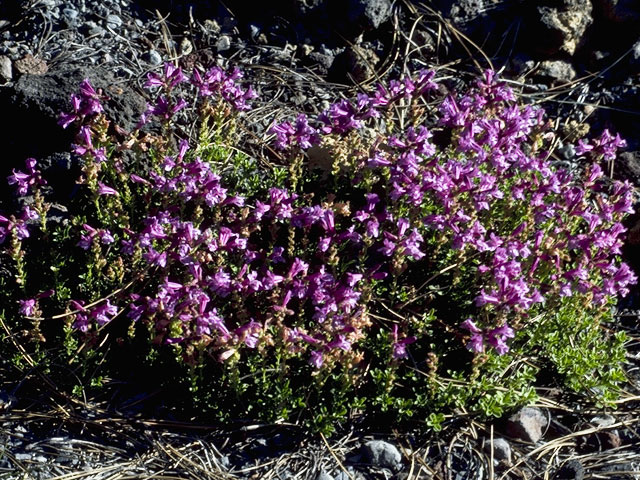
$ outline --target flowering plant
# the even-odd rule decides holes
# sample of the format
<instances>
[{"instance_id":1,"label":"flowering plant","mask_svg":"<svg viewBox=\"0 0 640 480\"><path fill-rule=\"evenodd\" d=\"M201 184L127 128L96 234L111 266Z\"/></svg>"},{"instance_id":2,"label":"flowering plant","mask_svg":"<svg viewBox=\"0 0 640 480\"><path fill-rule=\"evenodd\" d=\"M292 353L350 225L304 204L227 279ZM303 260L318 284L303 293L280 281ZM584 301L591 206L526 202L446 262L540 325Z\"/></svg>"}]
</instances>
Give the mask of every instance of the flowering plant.
<instances>
[{"instance_id":1,"label":"flowering plant","mask_svg":"<svg viewBox=\"0 0 640 480\"><path fill-rule=\"evenodd\" d=\"M122 342L127 328L135 342L147 339L150 360L171 353L188 369L189 379L202 404L222 412L253 412L272 419L320 409L306 418L323 429L355 407L407 416L463 405L490 415L531 399L534 374L544 368L562 373L574 389L599 387L603 402L611 399L621 378L623 335L608 336L599 326L611 318L611 304L637 280L627 265L619 261L624 216L633 211L633 190L628 183L612 182L604 177L599 161L610 158L623 141L607 132L590 144L580 139L578 151L589 156L580 179L554 167L549 158L552 135L542 109L519 105L513 93L489 71L464 96L441 95L433 71L425 71L337 103L314 119L300 113L294 120L274 123L270 131L281 154L278 166L267 171L249 157L223 148L256 93L240 85L241 73L216 67L189 75L170 64L160 73L149 74L146 86L158 92L135 131L123 138L103 114L102 97L85 79L59 124L80 128L74 153L82 158L81 193L69 202L69 217L49 233L43 178L32 159L27 160L27 173L15 170L8 180L22 197L34 194L35 207L25 206L20 214L0 218L0 236L19 282L5 294L14 305L12 324L39 330L42 321L62 318L67 344L94 351L108 331ZM30 236L47 243L53 274L38 278L24 263L41 245L27 243ZM199 139L193 142L177 126L181 115L198 111ZM142 128L158 121L161 136ZM29 225L40 217L40 229Z\"/></svg>"}]
</instances>

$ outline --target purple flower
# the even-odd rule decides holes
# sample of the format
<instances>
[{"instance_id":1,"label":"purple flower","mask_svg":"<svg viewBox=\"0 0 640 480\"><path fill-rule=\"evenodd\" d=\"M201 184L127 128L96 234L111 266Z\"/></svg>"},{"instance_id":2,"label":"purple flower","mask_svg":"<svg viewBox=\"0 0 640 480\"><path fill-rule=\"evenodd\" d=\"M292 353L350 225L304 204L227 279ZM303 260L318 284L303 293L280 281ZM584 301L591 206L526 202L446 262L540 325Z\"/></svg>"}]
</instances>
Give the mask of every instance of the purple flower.
<instances>
[{"instance_id":1,"label":"purple flower","mask_svg":"<svg viewBox=\"0 0 640 480\"><path fill-rule=\"evenodd\" d=\"M119 196L119 193L114 189L106 185L101 182L98 182L98 195L103 195L107 196L112 195Z\"/></svg>"},{"instance_id":2,"label":"purple flower","mask_svg":"<svg viewBox=\"0 0 640 480\"><path fill-rule=\"evenodd\" d=\"M487 342L495 348L498 354L502 355L508 352L509 348L506 344L505 340L509 338L514 338L515 336L513 329L506 324L502 326L491 330L487 333Z\"/></svg>"},{"instance_id":3,"label":"purple flower","mask_svg":"<svg viewBox=\"0 0 640 480\"><path fill-rule=\"evenodd\" d=\"M406 345L412 344L417 340L415 336L407 337L400 339L398 337L398 325L394 324L392 335L393 339L392 350L392 358L397 359L407 358L408 354L406 349Z\"/></svg>"},{"instance_id":4,"label":"purple flower","mask_svg":"<svg viewBox=\"0 0 640 480\"><path fill-rule=\"evenodd\" d=\"M118 312L117 307L111 304L109 300L98 307L94 309L91 313L91 317L96 320L99 326L102 326L110 322L113 318Z\"/></svg>"},{"instance_id":5,"label":"purple flower","mask_svg":"<svg viewBox=\"0 0 640 480\"><path fill-rule=\"evenodd\" d=\"M9 185L17 185L18 193L20 195L26 195L30 187L36 185L45 185L46 181L41 176L39 171L35 168L36 164L36 160L32 158L28 158L25 162L27 173L20 171L12 170L13 174L7 177L7 181Z\"/></svg>"},{"instance_id":6,"label":"purple flower","mask_svg":"<svg viewBox=\"0 0 640 480\"><path fill-rule=\"evenodd\" d=\"M317 369L321 368L323 364L324 359L323 357L323 353L319 351L312 351L310 355L310 364L316 368Z\"/></svg>"},{"instance_id":7,"label":"purple flower","mask_svg":"<svg viewBox=\"0 0 640 480\"><path fill-rule=\"evenodd\" d=\"M37 301L34 297L33 299L19 300L19 304L20 306L19 310L22 315L27 316L33 316L35 312L36 306L36 301Z\"/></svg>"},{"instance_id":8,"label":"purple flower","mask_svg":"<svg viewBox=\"0 0 640 480\"><path fill-rule=\"evenodd\" d=\"M160 86L162 86L169 90L173 89L177 84L184 82L187 78L179 67L176 67L172 64L167 62L164 65L163 75L159 75L152 72L147 75L147 80L144 85L145 88L150 88Z\"/></svg>"},{"instance_id":9,"label":"purple flower","mask_svg":"<svg viewBox=\"0 0 640 480\"><path fill-rule=\"evenodd\" d=\"M345 336L340 334L337 338L328 344L327 343L327 348L333 349L337 348L345 351L349 351L351 348L351 343L347 340Z\"/></svg>"},{"instance_id":10,"label":"purple flower","mask_svg":"<svg viewBox=\"0 0 640 480\"><path fill-rule=\"evenodd\" d=\"M470 317L469 319L465 320L461 325L461 327L466 329L470 331L472 333L480 333L483 331L482 330L478 328L472 320Z\"/></svg>"},{"instance_id":11,"label":"purple flower","mask_svg":"<svg viewBox=\"0 0 640 480\"><path fill-rule=\"evenodd\" d=\"M292 279L301 272L305 276L309 266L307 263L296 257L293 262L287 275L287 279Z\"/></svg>"},{"instance_id":12,"label":"purple flower","mask_svg":"<svg viewBox=\"0 0 640 480\"><path fill-rule=\"evenodd\" d=\"M494 304L496 305L500 303L499 298L492 292L491 294L487 294L483 288L478 295L475 300L477 306L482 306L488 304Z\"/></svg>"},{"instance_id":13,"label":"purple flower","mask_svg":"<svg viewBox=\"0 0 640 480\"><path fill-rule=\"evenodd\" d=\"M480 353L484 352L485 348L484 343L484 339L483 335L474 332L471 336L469 343L467 344L467 348L472 351L476 353Z\"/></svg>"}]
</instances>

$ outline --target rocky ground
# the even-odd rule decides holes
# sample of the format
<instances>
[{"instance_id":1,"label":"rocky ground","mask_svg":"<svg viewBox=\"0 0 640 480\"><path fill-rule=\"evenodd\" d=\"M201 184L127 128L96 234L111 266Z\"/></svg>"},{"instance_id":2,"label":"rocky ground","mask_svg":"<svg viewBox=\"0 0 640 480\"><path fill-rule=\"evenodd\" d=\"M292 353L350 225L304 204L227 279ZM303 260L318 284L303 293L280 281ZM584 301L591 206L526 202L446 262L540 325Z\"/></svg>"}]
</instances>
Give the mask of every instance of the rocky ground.
<instances>
[{"instance_id":1,"label":"rocky ground","mask_svg":"<svg viewBox=\"0 0 640 480\"><path fill-rule=\"evenodd\" d=\"M276 0L269 2L114 0L0 0L0 110L6 120L0 132L3 149L0 178L30 155L40 159L59 184L68 186L75 160L69 152L70 134L56 126L57 112L68 108L68 97L85 76L111 96L106 109L125 130L134 126L146 103L142 87L146 73L171 60L185 66L219 64L240 66L267 103L255 130L259 137L283 109L318 112L333 100L383 78L389 78L417 68L435 68L451 90L459 87L481 68L492 66L529 102L543 103L552 116L559 116L556 160L570 164L578 160L569 142L579 134L610 128L624 135L629 145L613 167L614 174L640 184L640 81L640 7L637 2L620 0L572 0L533 2L510 0L437 0L431 1L349 0ZM622 479L640 478L638 408L640 396L637 314L622 311L619 322L631 335L628 370L631 380L615 412L602 412L556 389L541 389L538 404L490 424L478 424L462 412L446 420L444 432L426 435L419 432L383 433L353 429L338 439L310 438L295 425L235 425L225 428L146 417L140 414L153 392L115 401L79 401L63 396L37 372L23 381L13 382L5 358L0 365L0 478L108 479L113 478L418 479L545 478L568 479L597 478ZM639 236L636 230L627 247L629 260L640 266L638 251ZM634 308L638 300L630 299L623 307Z\"/></svg>"}]
</instances>

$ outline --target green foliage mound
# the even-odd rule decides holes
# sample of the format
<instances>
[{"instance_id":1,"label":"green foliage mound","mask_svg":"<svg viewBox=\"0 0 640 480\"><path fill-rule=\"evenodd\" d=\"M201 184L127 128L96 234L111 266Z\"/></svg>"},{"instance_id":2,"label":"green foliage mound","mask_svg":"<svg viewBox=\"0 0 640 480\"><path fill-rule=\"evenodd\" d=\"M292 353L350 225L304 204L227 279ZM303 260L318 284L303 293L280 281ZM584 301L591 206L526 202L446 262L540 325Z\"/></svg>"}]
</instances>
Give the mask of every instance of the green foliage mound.
<instances>
[{"instance_id":1,"label":"green foliage mound","mask_svg":"<svg viewBox=\"0 0 640 480\"><path fill-rule=\"evenodd\" d=\"M633 210L632 186L605 178L600 163L612 159L623 140L608 133L576 147L583 160L580 176L557 168L549 161L553 136L543 110L520 104L512 92L487 71L465 95L440 95L433 71L425 71L335 104L317 118L299 117L272 126L275 153L268 159L243 153L246 113L255 93L241 86L241 73L217 68L186 74L168 64L162 73L148 75L153 100L135 132L122 132L102 112L103 97L85 80L71 100L73 110L60 116L62 126L79 129L74 154L81 159L78 187L54 216L46 179L33 158L8 178L18 194L0 217L0 289L1 349L11 354L16 369L40 368L75 395L98 390L109 378L147 379L180 394L183 408L220 421L241 417L301 422L326 432L350 418L387 416L397 421L418 421L438 430L446 415L463 412L495 416L534 399L536 378L553 375L575 391L596 392L598 402L611 403L623 381L624 335L608 328L617 295L624 295L636 277L619 258L624 229L620 221Z\"/></svg>"}]
</instances>

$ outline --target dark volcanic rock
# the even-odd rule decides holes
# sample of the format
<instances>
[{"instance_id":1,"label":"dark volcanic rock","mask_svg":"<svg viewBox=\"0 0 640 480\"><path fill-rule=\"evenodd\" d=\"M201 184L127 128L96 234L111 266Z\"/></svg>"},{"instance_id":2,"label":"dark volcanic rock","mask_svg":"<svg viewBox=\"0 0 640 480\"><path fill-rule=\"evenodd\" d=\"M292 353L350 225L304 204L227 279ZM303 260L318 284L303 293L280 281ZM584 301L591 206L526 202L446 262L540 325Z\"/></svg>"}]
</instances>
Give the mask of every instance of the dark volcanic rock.
<instances>
[{"instance_id":1,"label":"dark volcanic rock","mask_svg":"<svg viewBox=\"0 0 640 480\"><path fill-rule=\"evenodd\" d=\"M507 2L500 0L436 0L435 7L443 16L451 21L455 27L467 35L472 37L475 41L484 46L489 44L497 45L501 42L503 34L513 25L529 18L530 14L525 2L518 0ZM518 16L523 20L517 20Z\"/></svg>"},{"instance_id":2,"label":"dark volcanic rock","mask_svg":"<svg viewBox=\"0 0 640 480\"><path fill-rule=\"evenodd\" d=\"M60 112L70 110L70 95L76 92L83 79L88 78L94 87L102 90L108 99L104 103L105 111L109 118L127 131L134 128L146 106L144 99L129 88L121 89L114 85L114 79L111 73L100 68L77 67L70 65L49 72L43 75L22 75L12 86L0 90L0 110L11 120L0 134L3 142L12 153L13 159L8 159L13 165L3 165L0 170L6 171L10 167L20 166L26 157L42 158L54 152L67 151L74 137L73 127L64 130L56 124Z\"/></svg>"},{"instance_id":3,"label":"dark volcanic rock","mask_svg":"<svg viewBox=\"0 0 640 480\"><path fill-rule=\"evenodd\" d=\"M366 31L378 28L391 17L391 2L388 0L349 0L346 2L347 8L347 18L350 23L355 23Z\"/></svg>"},{"instance_id":4,"label":"dark volcanic rock","mask_svg":"<svg viewBox=\"0 0 640 480\"><path fill-rule=\"evenodd\" d=\"M558 470L553 478L556 480L583 480L584 476L584 468L580 461L575 459L568 461Z\"/></svg>"},{"instance_id":5,"label":"dark volcanic rock","mask_svg":"<svg viewBox=\"0 0 640 480\"><path fill-rule=\"evenodd\" d=\"M332 64L329 75L332 80L339 82L347 82L351 79L357 82L362 82L374 75L375 68L380 59L373 50L362 46L355 45L348 48L336 57Z\"/></svg>"}]
</instances>

